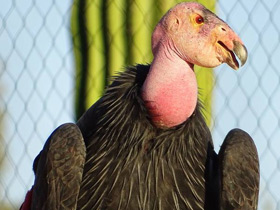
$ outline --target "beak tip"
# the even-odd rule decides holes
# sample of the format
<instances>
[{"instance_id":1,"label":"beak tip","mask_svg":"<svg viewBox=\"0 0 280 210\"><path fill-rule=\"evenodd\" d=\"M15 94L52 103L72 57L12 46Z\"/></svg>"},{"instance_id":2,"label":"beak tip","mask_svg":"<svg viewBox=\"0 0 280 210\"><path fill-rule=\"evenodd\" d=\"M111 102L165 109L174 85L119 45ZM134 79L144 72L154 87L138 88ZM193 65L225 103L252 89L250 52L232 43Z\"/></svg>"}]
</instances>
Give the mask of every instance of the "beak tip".
<instances>
[{"instance_id":1,"label":"beak tip","mask_svg":"<svg viewBox=\"0 0 280 210\"><path fill-rule=\"evenodd\" d=\"M248 55L248 52L246 48L243 44L238 41L234 41L234 46L233 51L239 59L241 63L241 67L242 66L246 63Z\"/></svg>"}]
</instances>

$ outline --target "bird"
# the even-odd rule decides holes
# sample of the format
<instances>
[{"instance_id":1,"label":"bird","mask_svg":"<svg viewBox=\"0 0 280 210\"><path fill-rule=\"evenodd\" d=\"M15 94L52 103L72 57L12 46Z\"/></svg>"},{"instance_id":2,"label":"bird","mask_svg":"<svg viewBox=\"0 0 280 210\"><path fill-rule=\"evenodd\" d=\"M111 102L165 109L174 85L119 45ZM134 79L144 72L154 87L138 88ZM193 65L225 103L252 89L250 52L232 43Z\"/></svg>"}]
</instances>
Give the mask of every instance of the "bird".
<instances>
[{"instance_id":1,"label":"bird","mask_svg":"<svg viewBox=\"0 0 280 210\"><path fill-rule=\"evenodd\" d=\"M195 2L182 2L170 9L161 19L154 29L152 36L152 47L153 59L151 64L140 64L130 66L113 78L102 97L88 109L76 123L66 123L55 129L34 161L33 168L35 175L35 181L22 206L21 210L34 209L79 209L83 210L100 209L129 210L133 209L146 210L184 209L191 210L257 210L259 183L259 162L257 150L253 140L248 133L238 128L234 128L227 134L218 154L215 152L211 133L205 122L202 112L203 106L198 99L198 88L193 66L215 67L225 63L236 70L247 61L247 50L239 36L221 19L202 5Z\"/></svg>"}]
</instances>

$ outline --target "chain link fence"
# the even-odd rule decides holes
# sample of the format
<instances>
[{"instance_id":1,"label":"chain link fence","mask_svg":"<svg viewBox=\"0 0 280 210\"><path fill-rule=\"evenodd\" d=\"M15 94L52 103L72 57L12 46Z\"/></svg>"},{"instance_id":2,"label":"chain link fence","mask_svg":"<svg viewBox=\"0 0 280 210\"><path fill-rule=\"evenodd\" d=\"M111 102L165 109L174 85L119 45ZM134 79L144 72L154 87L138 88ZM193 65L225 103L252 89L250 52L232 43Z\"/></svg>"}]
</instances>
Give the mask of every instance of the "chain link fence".
<instances>
[{"instance_id":1,"label":"chain link fence","mask_svg":"<svg viewBox=\"0 0 280 210\"><path fill-rule=\"evenodd\" d=\"M26 192L32 185L34 177L32 170L32 161L41 149L49 134L59 125L66 122L73 122L75 118L74 113L75 67L70 28L70 21L72 1L14 0L0 0L0 163L0 210L9 209L17 209L23 200ZM212 131L215 147L217 152L228 131L235 127L242 128L252 135L258 148L261 167L261 186L259 204L259 210L280 210L280 70L277 65L280 58L280 0L219 0L216 5L216 13L232 27L241 37L249 52L249 58L247 64L237 72L230 70L228 66L224 65L214 70L215 76L214 80L215 86L213 93ZM118 8L117 1L111 1ZM137 8L141 13L141 4ZM162 1L158 0L158 4Z\"/></svg>"}]
</instances>

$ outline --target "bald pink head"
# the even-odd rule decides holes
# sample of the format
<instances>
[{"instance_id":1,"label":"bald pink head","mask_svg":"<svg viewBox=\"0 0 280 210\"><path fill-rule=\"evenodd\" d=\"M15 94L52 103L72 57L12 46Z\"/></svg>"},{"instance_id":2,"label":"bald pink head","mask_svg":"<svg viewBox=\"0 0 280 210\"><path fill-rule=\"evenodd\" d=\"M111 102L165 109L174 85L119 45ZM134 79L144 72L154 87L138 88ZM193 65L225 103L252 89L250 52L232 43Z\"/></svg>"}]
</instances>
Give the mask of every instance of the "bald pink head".
<instances>
[{"instance_id":1,"label":"bald pink head","mask_svg":"<svg viewBox=\"0 0 280 210\"><path fill-rule=\"evenodd\" d=\"M156 54L159 45L173 44L172 49L184 60L193 64L205 67L216 67L222 63L226 63L234 69L239 69L239 64L235 56L239 58L242 65L246 62L247 56L247 51L238 35L223 21L220 19L213 13L200 4L193 2L185 2L178 4L166 13L155 28L152 38L152 50L154 55Z\"/></svg>"}]
</instances>

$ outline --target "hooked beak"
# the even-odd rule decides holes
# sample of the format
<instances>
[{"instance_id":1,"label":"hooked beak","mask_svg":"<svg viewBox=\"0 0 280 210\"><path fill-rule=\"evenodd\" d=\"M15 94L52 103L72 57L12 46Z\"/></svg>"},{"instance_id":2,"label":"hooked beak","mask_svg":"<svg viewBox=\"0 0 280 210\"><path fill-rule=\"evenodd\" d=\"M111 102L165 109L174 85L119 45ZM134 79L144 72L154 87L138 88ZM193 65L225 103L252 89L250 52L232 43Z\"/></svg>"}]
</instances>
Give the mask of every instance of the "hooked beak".
<instances>
[{"instance_id":1,"label":"hooked beak","mask_svg":"<svg viewBox=\"0 0 280 210\"><path fill-rule=\"evenodd\" d=\"M242 67L246 62L248 53L246 48L241 42L234 40L230 47L227 46L224 42L220 41L218 41L218 43L222 48L222 53L223 61L229 65L232 68L236 70L240 67L238 60L236 59L236 55L239 60Z\"/></svg>"}]
</instances>

